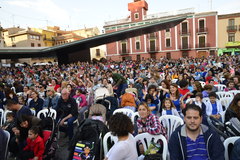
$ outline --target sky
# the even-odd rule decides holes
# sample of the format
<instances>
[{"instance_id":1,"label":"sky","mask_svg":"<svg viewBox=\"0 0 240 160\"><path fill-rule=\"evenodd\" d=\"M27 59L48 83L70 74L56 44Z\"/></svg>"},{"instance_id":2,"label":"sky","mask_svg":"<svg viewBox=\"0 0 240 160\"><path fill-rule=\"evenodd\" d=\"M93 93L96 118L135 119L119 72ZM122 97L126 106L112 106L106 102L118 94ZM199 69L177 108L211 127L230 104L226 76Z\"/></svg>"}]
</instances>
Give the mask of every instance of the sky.
<instances>
[{"instance_id":1,"label":"sky","mask_svg":"<svg viewBox=\"0 0 240 160\"><path fill-rule=\"evenodd\" d=\"M104 22L109 21L125 18L129 16L128 6L127 4L135 0L89 0L85 1L81 0L0 0L0 23L3 28L6 28L14 26L19 26L23 28L31 27L36 28L46 28L46 26L60 26L64 30L70 30L93 27L97 27L102 28ZM189 8L194 8L194 12L216 11L220 14L223 14L240 12L240 0L163 0L146 0L149 8L148 13L149 14L179 10Z\"/></svg>"}]
</instances>

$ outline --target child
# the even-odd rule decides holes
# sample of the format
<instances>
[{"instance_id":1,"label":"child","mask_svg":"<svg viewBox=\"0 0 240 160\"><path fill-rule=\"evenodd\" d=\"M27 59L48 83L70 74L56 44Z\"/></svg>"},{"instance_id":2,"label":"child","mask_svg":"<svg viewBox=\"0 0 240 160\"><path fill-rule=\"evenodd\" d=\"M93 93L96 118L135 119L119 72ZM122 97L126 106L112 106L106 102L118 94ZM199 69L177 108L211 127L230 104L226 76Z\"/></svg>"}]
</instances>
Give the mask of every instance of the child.
<instances>
[{"instance_id":1,"label":"child","mask_svg":"<svg viewBox=\"0 0 240 160\"><path fill-rule=\"evenodd\" d=\"M209 97L209 93L212 92L212 87L213 89L212 85L208 85L210 84L206 85L205 84L204 89L202 93L203 94L203 98L208 97Z\"/></svg>"},{"instance_id":2,"label":"child","mask_svg":"<svg viewBox=\"0 0 240 160\"><path fill-rule=\"evenodd\" d=\"M155 114L156 116L157 111L157 107L155 103L154 105L154 101L153 96L152 96L149 94L147 94L145 98L145 100L148 106L152 113L153 114Z\"/></svg>"},{"instance_id":3,"label":"child","mask_svg":"<svg viewBox=\"0 0 240 160\"><path fill-rule=\"evenodd\" d=\"M82 89L76 89L75 95L73 97L76 101L78 105L78 109L79 115L80 120L83 120L84 118L84 113L88 108L88 107L85 94L84 95Z\"/></svg>"},{"instance_id":4,"label":"child","mask_svg":"<svg viewBox=\"0 0 240 160\"><path fill-rule=\"evenodd\" d=\"M23 150L22 154L20 155L20 159L23 160L42 160L43 158L44 150L45 148L43 139L39 136L39 132L40 132L39 128L35 126L35 127L30 128L28 132L27 145Z\"/></svg>"},{"instance_id":5,"label":"child","mask_svg":"<svg viewBox=\"0 0 240 160\"><path fill-rule=\"evenodd\" d=\"M196 95L195 101L189 103L193 103L199 106L202 110L202 116L203 118L202 123L206 125L208 125L207 121L206 110L206 105L207 104L203 103L202 98L203 100L203 94L201 92L197 92Z\"/></svg>"},{"instance_id":6,"label":"child","mask_svg":"<svg viewBox=\"0 0 240 160\"><path fill-rule=\"evenodd\" d=\"M12 129L14 128L15 124L14 117L14 113L12 112L8 112L6 115L6 122L3 124L2 129L8 131L12 136L13 134Z\"/></svg>"},{"instance_id":7,"label":"child","mask_svg":"<svg viewBox=\"0 0 240 160\"><path fill-rule=\"evenodd\" d=\"M171 100L172 99L166 98L165 99L163 102L162 109L163 107L162 114L163 115L174 115L180 117L179 113L177 112L179 111L177 111L175 106Z\"/></svg>"},{"instance_id":8,"label":"child","mask_svg":"<svg viewBox=\"0 0 240 160\"><path fill-rule=\"evenodd\" d=\"M206 105L206 113L207 115L215 118L219 120L221 120L221 115L219 114L223 112L223 109L220 101L217 101L217 94L214 92L210 92L209 95L210 101L209 101L205 103Z\"/></svg>"}]
</instances>

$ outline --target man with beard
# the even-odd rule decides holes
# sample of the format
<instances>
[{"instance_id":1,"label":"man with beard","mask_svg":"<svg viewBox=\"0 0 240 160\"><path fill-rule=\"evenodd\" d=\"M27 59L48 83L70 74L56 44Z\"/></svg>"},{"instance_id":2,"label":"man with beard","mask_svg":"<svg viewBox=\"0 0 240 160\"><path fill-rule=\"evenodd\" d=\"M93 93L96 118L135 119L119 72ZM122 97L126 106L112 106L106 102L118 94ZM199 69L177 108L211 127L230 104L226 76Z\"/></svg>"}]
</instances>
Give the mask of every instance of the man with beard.
<instances>
[{"instance_id":1,"label":"man with beard","mask_svg":"<svg viewBox=\"0 0 240 160\"><path fill-rule=\"evenodd\" d=\"M223 144L220 139L219 135L206 126L202 124L202 111L200 107L194 104L190 104L186 106L186 107L183 111L185 124L181 126L178 127L172 134L169 141L169 145L170 159L173 160L186 160L184 159L199 160L224 160L224 148Z\"/></svg>"}]
</instances>

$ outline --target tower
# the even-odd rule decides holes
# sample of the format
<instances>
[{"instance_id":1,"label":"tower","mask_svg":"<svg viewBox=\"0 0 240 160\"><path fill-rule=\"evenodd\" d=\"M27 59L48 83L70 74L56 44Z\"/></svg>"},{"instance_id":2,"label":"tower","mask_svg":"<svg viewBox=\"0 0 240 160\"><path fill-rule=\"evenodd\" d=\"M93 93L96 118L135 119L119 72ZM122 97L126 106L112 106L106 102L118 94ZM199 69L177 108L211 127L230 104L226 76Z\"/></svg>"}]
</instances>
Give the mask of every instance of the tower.
<instances>
[{"instance_id":1,"label":"tower","mask_svg":"<svg viewBox=\"0 0 240 160\"><path fill-rule=\"evenodd\" d=\"M135 21L141 21L143 20L145 15L147 14L148 6L147 2L144 0L134 0L134 2L128 4L128 9L131 13L130 17L132 22Z\"/></svg>"}]
</instances>

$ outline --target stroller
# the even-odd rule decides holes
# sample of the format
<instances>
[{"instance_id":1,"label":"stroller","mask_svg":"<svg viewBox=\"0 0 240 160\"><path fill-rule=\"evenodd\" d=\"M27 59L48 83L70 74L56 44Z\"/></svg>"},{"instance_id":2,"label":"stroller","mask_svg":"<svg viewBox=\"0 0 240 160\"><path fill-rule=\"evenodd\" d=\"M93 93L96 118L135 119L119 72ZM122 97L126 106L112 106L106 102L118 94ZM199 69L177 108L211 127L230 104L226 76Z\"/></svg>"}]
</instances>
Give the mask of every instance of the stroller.
<instances>
[{"instance_id":1,"label":"stroller","mask_svg":"<svg viewBox=\"0 0 240 160\"><path fill-rule=\"evenodd\" d=\"M115 97L110 96L109 92L106 88L102 87L103 88L97 88L99 89L95 90L94 95L94 103L97 104L101 104L106 107L106 120L107 122L112 114L113 114L114 110L118 108L119 104L118 99Z\"/></svg>"}]
</instances>

